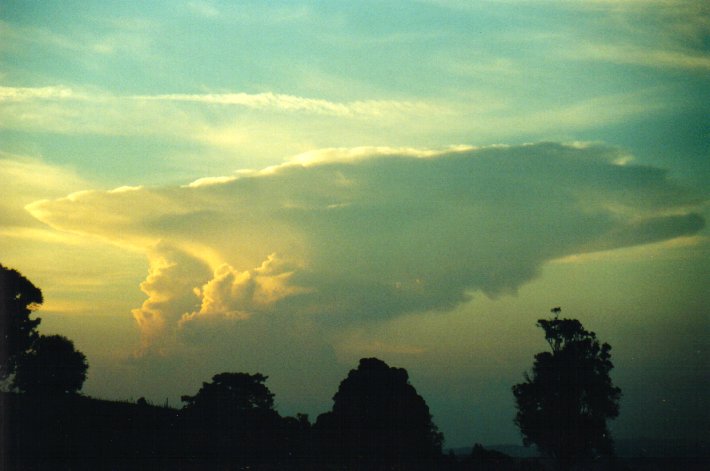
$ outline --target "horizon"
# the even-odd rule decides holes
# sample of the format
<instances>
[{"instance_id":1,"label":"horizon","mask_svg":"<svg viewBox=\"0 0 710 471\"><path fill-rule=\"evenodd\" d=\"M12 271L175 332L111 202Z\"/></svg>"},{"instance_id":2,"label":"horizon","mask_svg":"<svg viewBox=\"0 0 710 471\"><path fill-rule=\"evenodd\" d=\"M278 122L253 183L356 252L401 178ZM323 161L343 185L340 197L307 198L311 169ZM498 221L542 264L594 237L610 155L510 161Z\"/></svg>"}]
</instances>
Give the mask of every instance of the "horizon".
<instances>
[{"instance_id":1,"label":"horizon","mask_svg":"<svg viewBox=\"0 0 710 471\"><path fill-rule=\"evenodd\" d=\"M44 292L40 333L67 335L91 364L83 393L111 401L143 397L156 404L178 404L220 371L263 373L281 415L308 414L312 420L330 408L339 384L361 357L376 357L406 370L450 447L520 443L512 389L547 345L536 323L555 306L612 346L612 379L623 391L620 416L609 424L614 438L675 438L689 440L707 436L710 413L708 366L710 303L710 204L710 78L710 7L692 0L490 1L425 0L409 2L254 2L198 1L30 3L10 0L0 5L0 167L5 196L0 203L0 263L23 274Z\"/></svg>"}]
</instances>

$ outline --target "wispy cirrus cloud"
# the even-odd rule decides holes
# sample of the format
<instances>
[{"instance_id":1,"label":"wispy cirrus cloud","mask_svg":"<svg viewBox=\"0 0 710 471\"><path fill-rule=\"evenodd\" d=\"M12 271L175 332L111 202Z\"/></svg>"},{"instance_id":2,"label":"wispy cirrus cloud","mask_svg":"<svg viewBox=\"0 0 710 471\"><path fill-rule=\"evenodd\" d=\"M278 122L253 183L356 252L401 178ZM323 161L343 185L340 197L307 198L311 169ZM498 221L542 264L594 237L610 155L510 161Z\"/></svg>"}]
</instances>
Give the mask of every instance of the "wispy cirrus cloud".
<instances>
[{"instance_id":1,"label":"wispy cirrus cloud","mask_svg":"<svg viewBox=\"0 0 710 471\"><path fill-rule=\"evenodd\" d=\"M70 87L62 86L30 87L14 87L0 86L0 102L11 101L25 101L38 99L41 100L74 100L88 97L85 95L79 94Z\"/></svg>"},{"instance_id":2,"label":"wispy cirrus cloud","mask_svg":"<svg viewBox=\"0 0 710 471\"><path fill-rule=\"evenodd\" d=\"M637 46L606 44L585 45L581 52L581 56L589 59L605 61L622 64L639 65L658 68L668 68L705 71L710 69L710 55L698 51L678 50L645 48Z\"/></svg>"},{"instance_id":3,"label":"wispy cirrus cloud","mask_svg":"<svg viewBox=\"0 0 710 471\"><path fill-rule=\"evenodd\" d=\"M420 101L368 100L349 102L339 102L267 92L255 94L241 93L206 94L176 94L141 96L131 97L137 100L176 102L188 102L215 105L228 105L241 106L252 109L264 109L291 112L304 112L343 117L354 117L361 116L366 117L377 116L394 113L415 113L422 114L445 111L440 107Z\"/></svg>"},{"instance_id":4,"label":"wispy cirrus cloud","mask_svg":"<svg viewBox=\"0 0 710 471\"><path fill-rule=\"evenodd\" d=\"M662 99L663 91L658 88L635 90L617 94L585 97L542 109L518 105L514 98L503 95L482 96L461 94L458 102L447 100L387 100L371 99L340 102L271 92L251 94L245 93L162 94L121 96L98 90L57 85L44 87L0 87L0 128L66 134L90 134L114 136L144 136L196 142L213 148L258 154L268 151L276 157L278 153L336 146L378 145L405 146L412 142L451 145L461 142L461 136L473 134L484 140L503 140L512 134L545 134L587 129L664 111L672 104Z\"/></svg>"},{"instance_id":5,"label":"wispy cirrus cloud","mask_svg":"<svg viewBox=\"0 0 710 471\"><path fill-rule=\"evenodd\" d=\"M215 6L213 2L203 1L189 1L186 5L187 9L191 12L203 17L208 18L216 18L221 14L219 9Z\"/></svg>"},{"instance_id":6,"label":"wispy cirrus cloud","mask_svg":"<svg viewBox=\"0 0 710 471\"><path fill-rule=\"evenodd\" d=\"M0 114L3 118L3 127L14 129L27 129L58 132L113 134L145 134L164 133L170 135L197 136L213 127L218 128L223 120L228 120L233 115L213 114L215 105L230 106L242 109L284 113L321 115L347 119L394 118L404 119L408 117L450 113L444 107L423 101L367 100L348 102L339 102L275 93L169 94L122 96L94 90L83 90L61 85L41 87L0 87ZM189 113L181 106L193 106Z\"/></svg>"},{"instance_id":7,"label":"wispy cirrus cloud","mask_svg":"<svg viewBox=\"0 0 710 471\"><path fill-rule=\"evenodd\" d=\"M692 0L594 0L590 2L546 0L531 1L509 0L500 3L508 7L520 6L521 12L510 12L509 16L513 18L530 16L536 20L524 28L512 28L494 38L500 41L523 44L532 40L539 45L539 49L547 51L546 60L561 52L563 62L574 58L628 65L638 65L662 69L671 68L692 71L702 71L710 67L705 41L710 33L710 8L705 3ZM485 65L487 58L483 56L484 63L463 64L462 70L468 69L479 75L488 69L498 77L510 71L509 63L496 56ZM574 15L574 22L570 25L548 28L544 12L555 11L561 15ZM469 5L465 2L435 1L437 5L470 9L472 14L479 9L479 5ZM518 64L517 70L523 68L529 71L535 67L528 64ZM517 57L522 63L526 58Z\"/></svg>"},{"instance_id":8,"label":"wispy cirrus cloud","mask_svg":"<svg viewBox=\"0 0 710 471\"><path fill-rule=\"evenodd\" d=\"M72 61L78 61L88 68L92 67L91 60L101 56L119 55L144 60L156 60L157 57L152 49L151 33L159 27L156 23L140 18L102 18L92 18L93 24L101 27L77 32L58 31L49 26L23 26L0 20L0 36L4 41L0 47L15 54L27 48L33 49L37 46L49 49L68 58Z\"/></svg>"},{"instance_id":9,"label":"wispy cirrus cloud","mask_svg":"<svg viewBox=\"0 0 710 471\"><path fill-rule=\"evenodd\" d=\"M638 65L662 69L668 68L702 72L710 67L710 62L705 45L706 39L710 33L710 7L703 2L687 0L625 1L619 2L600 0L591 2L562 2L570 8L581 9L590 9L595 14L590 16L591 27L579 45L578 54L583 58L627 65Z\"/></svg>"}]
</instances>

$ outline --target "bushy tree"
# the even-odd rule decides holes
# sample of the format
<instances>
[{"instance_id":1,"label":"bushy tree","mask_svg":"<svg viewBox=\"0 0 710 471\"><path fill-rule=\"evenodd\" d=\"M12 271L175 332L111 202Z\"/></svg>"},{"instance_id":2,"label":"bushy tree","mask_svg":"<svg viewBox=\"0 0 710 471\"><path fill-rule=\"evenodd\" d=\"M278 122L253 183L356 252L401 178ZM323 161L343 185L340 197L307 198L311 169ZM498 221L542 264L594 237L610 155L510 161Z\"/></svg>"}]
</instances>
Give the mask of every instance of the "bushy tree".
<instances>
[{"instance_id":1,"label":"bushy tree","mask_svg":"<svg viewBox=\"0 0 710 471\"><path fill-rule=\"evenodd\" d=\"M30 318L31 313L43 303L42 291L16 270L7 268L0 264L0 341L0 380L3 380L15 372L18 357L28 351L39 336L36 328L42 320L38 318L34 319Z\"/></svg>"},{"instance_id":2,"label":"bushy tree","mask_svg":"<svg viewBox=\"0 0 710 471\"><path fill-rule=\"evenodd\" d=\"M184 450L196 458L211 461L229 460L237 466L250 466L276 459L275 442L280 432L281 418L273 408L274 396L264 383L268 377L258 373L254 374L242 373L223 373L213 376L212 382L204 384L195 396L184 395L180 398L186 403L182 413L183 424L189 432L189 439Z\"/></svg>"},{"instance_id":3,"label":"bushy tree","mask_svg":"<svg viewBox=\"0 0 710 471\"><path fill-rule=\"evenodd\" d=\"M77 393L81 388L87 376L88 365L85 355L74 348L74 343L65 337L58 335L46 336L42 335L34 342L30 351L22 354L18 360L13 385L22 392L30 394L61 395Z\"/></svg>"},{"instance_id":4,"label":"bushy tree","mask_svg":"<svg viewBox=\"0 0 710 471\"><path fill-rule=\"evenodd\" d=\"M394 462L399 470L420 467L425 468L430 460L440 457L443 437L433 422L429 409L424 400L409 382L406 369L390 367L384 362L375 358L360 359L358 368L350 371L347 378L342 381L335 396L332 412L319 416L316 427L326 446L338 459L355 468L375 469L379 467L389 468Z\"/></svg>"},{"instance_id":5,"label":"bushy tree","mask_svg":"<svg viewBox=\"0 0 710 471\"><path fill-rule=\"evenodd\" d=\"M536 354L531 374L526 374L524 382L512 387L518 411L515 420L521 431L525 446L535 444L543 453L558 459L563 468L575 462L597 456L607 456L613 454L613 442L607 426L607 420L618 416L621 390L613 385L609 374L613 366L610 353L611 347L606 343L600 344L594 332L587 331L577 319L540 319L537 325L544 330L550 350Z\"/></svg>"},{"instance_id":6,"label":"bushy tree","mask_svg":"<svg viewBox=\"0 0 710 471\"><path fill-rule=\"evenodd\" d=\"M273 408L273 395L264 383L268 377L258 373L254 374L242 373L221 373L213 376L211 383L204 383L196 395L192 396L186 395L182 396L181 400L186 403L185 409L219 410L219 414L227 414L252 410L269 410Z\"/></svg>"}]
</instances>

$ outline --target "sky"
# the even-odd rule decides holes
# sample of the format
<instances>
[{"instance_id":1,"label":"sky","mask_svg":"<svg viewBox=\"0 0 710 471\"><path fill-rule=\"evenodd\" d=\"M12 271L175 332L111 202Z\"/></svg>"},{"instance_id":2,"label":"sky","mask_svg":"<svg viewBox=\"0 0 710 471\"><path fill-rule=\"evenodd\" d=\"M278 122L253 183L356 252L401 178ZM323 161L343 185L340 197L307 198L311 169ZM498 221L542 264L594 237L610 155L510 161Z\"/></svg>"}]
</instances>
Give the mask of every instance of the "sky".
<instances>
[{"instance_id":1,"label":"sky","mask_svg":"<svg viewBox=\"0 0 710 471\"><path fill-rule=\"evenodd\" d=\"M407 371L451 447L520 442L511 390L547 344L536 322L555 306L612 345L613 380L623 391L620 416L610 425L616 438L710 439L709 363L710 343L710 204L710 5L693 0L310 1L80 1L4 1L0 10L0 263L18 270L44 291L41 333L66 335L88 356L90 367L84 393L106 399L138 399L181 406L179 399L222 371L264 373L280 414L308 413L312 420L332 407L332 395L360 358L374 356Z\"/></svg>"}]
</instances>

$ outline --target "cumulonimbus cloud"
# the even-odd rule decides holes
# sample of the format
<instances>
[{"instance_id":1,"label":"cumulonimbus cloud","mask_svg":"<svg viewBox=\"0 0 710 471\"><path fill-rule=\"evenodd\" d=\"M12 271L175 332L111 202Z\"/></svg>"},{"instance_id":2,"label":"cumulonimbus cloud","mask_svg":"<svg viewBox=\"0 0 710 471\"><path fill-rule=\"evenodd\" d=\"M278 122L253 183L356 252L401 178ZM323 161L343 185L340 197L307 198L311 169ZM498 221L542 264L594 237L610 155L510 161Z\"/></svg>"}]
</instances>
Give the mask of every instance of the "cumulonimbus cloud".
<instances>
[{"instance_id":1,"label":"cumulonimbus cloud","mask_svg":"<svg viewBox=\"0 0 710 471\"><path fill-rule=\"evenodd\" d=\"M320 151L283 165L178 187L144 188L82 192L61 199L36 202L26 207L34 216L57 229L101 237L111 242L144 250L151 262L150 272L141 287L148 299L133 311L147 346L182 330L198 328L201 322L251 322L255 316L278 315L309 316L319 322L353 322L369 318L385 318L416 311L443 310L456 306L477 290L492 296L513 291L536 276L545 261L571 255L665 240L696 233L705 221L695 212L702 201L689 191L675 184L662 169L620 163L627 159L616 149L598 145L540 144L470 148L434 152L382 149Z\"/></svg>"}]
</instances>

